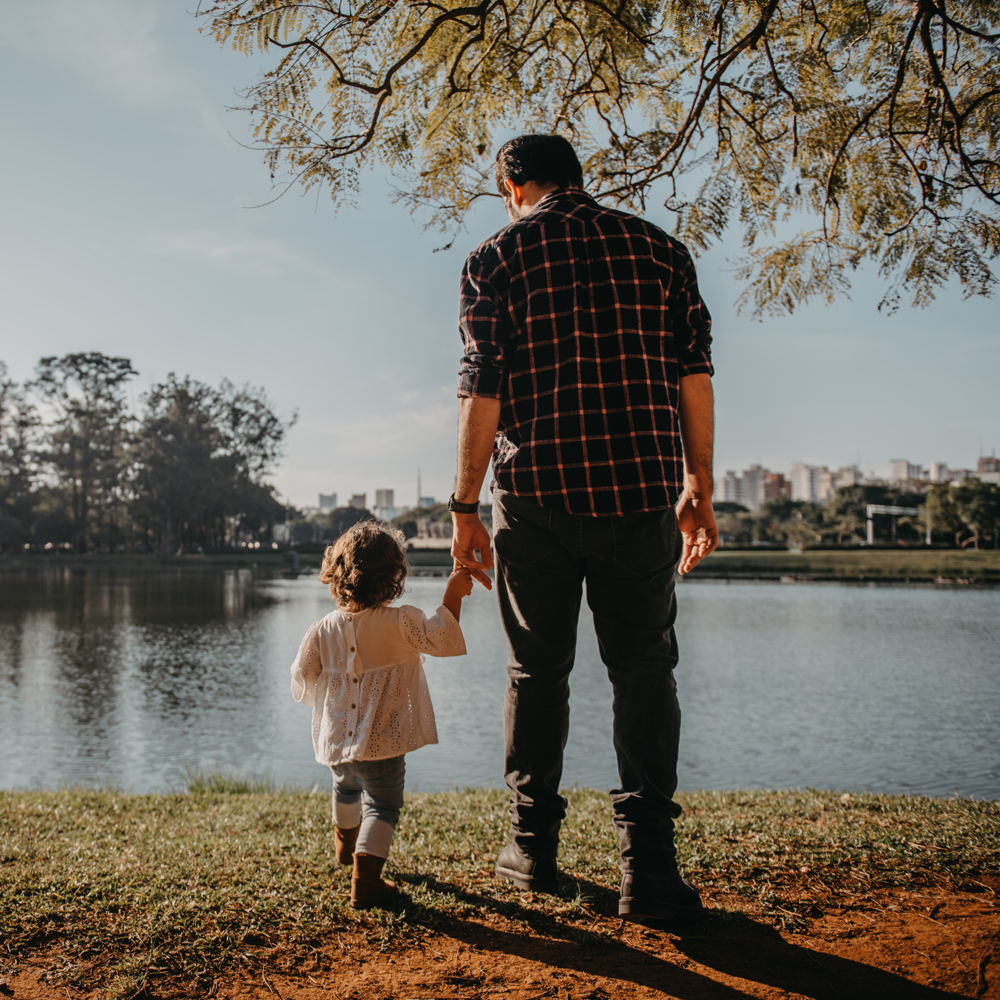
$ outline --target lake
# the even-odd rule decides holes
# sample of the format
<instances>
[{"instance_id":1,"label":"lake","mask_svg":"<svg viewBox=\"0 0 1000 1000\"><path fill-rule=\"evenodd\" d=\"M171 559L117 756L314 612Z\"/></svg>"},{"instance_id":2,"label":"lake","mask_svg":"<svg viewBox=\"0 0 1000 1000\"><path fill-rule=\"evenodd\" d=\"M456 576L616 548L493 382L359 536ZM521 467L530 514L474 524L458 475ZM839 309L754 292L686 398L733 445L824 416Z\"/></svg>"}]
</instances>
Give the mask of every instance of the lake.
<instances>
[{"instance_id":1,"label":"lake","mask_svg":"<svg viewBox=\"0 0 1000 1000\"><path fill-rule=\"evenodd\" d=\"M841 790L1000 798L1000 590L906 586L686 582L679 585L679 693L683 712L680 788L808 787ZM326 790L330 773L312 760L308 710L291 700L288 669L306 627L331 609L327 589L313 577L273 578L247 570L138 572L58 568L41 572L0 572L0 788L27 788L110 782L136 792L182 789L188 769L228 769ZM506 650L493 595L478 588L462 609L469 656L426 662L441 742L407 757L410 790L502 784L502 705ZM563 782L607 790L617 783L611 739L611 691L585 609L571 695L571 728ZM431 612L438 605L444 579L415 578L403 600Z\"/></svg>"}]
</instances>

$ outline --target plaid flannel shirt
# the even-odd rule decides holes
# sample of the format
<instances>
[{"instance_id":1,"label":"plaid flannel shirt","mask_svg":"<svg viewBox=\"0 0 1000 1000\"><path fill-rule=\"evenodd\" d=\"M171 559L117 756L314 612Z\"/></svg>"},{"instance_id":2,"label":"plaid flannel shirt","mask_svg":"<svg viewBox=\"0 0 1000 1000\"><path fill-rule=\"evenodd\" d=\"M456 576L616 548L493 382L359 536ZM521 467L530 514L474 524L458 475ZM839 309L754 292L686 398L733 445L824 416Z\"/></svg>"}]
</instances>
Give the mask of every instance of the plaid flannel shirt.
<instances>
[{"instance_id":1,"label":"plaid flannel shirt","mask_svg":"<svg viewBox=\"0 0 1000 1000\"><path fill-rule=\"evenodd\" d=\"M503 403L493 458L495 486L545 507L586 515L618 515L666 508L675 503L683 484L683 462L677 409L680 377L696 373L712 374L710 317L698 291L694 266L686 248L657 227L633 215L605 208L580 189L562 189L545 196L528 216L504 228L469 256L462 274L460 328L464 344L458 396L498 398Z\"/></svg>"}]
</instances>

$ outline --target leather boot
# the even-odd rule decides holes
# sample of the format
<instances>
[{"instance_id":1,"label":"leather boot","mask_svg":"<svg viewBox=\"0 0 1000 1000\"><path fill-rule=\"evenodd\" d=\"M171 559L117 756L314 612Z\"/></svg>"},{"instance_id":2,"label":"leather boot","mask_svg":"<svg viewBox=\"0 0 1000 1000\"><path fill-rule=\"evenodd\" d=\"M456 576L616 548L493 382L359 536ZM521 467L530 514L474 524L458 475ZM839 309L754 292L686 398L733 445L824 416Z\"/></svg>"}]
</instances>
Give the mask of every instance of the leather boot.
<instances>
[{"instance_id":1,"label":"leather boot","mask_svg":"<svg viewBox=\"0 0 1000 1000\"><path fill-rule=\"evenodd\" d=\"M362 853L354 853L354 867L351 890L351 906L356 909L366 909L373 906L389 906L398 899L400 893L395 883L381 879L381 874L385 859Z\"/></svg>"},{"instance_id":2,"label":"leather boot","mask_svg":"<svg viewBox=\"0 0 1000 1000\"><path fill-rule=\"evenodd\" d=\"M334 828L335 838L336 855L338 862L342 865L351 865L353 861L353 856L360 829L360 823L356 826L348 829L342 829L338 827Z\"/></svg>"}]
</instances>

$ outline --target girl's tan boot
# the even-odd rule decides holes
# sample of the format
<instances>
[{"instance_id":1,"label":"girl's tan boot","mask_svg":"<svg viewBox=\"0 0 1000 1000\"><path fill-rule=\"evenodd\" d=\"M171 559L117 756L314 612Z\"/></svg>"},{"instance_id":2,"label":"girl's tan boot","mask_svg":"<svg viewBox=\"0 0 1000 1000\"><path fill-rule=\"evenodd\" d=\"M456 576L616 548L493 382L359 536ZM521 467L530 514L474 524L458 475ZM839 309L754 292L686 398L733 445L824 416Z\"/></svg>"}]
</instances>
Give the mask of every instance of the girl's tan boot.
<instances>
[{"instance_id":1,"label":"girl's tan boot","mask_svg":"<svg viewBox=\"0 0 1000 1000\"><path fill-rule=\"evenodd\" d=\"M343 865L351 865L353 861L353 856L360 829L360 823L356 826L348 829L334 828L336 855L338 862Z\"/></svg>"},{"instance_id":2,"label":"girl's tan boot","mask_svg":"<svg viewBox=\"0 0 1000 1000\"><path fill-rule=\"evenodd\" d=\"M386 859L357 852L354 856L354 867L351 890L351 906L356 909L364 909L374 906L389 906L398 899L400 893L395 883L381 879L381 872Z\"/></svg>"}]
</instances>

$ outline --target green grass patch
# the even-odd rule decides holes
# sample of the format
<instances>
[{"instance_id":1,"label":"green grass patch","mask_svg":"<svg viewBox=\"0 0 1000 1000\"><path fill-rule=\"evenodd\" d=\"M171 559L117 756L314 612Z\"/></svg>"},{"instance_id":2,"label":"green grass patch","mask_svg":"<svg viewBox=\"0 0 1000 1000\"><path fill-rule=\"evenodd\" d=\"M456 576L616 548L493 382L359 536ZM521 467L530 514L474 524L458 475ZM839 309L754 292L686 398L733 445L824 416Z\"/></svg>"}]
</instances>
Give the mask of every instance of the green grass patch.
<instances>
[{"instance_id":1,"label":"green grass patch","mask_svg":"<svg viewBox=\"0 0 1000 1000\"><path fill-rule=\"evenodd\" d=\"M729 550L721 548L704 560L692 573L691 577L778 578L782 576L850 580L910 580L916 582L932 582L939 579L954 581L1000 583L1000 550L884 549L804 550L800 552L785 550Z\"/></svg>"},{"instance_id":2,"label":"green grass patch","mask_svg":"<svg viewBox=\"0 0 1000 1000\"><path fill-rule=\"evenodd\" d=\"M223 969L260 968L278 952L306 955L342 932L361 934L373 945L385 950L455 920L503 919L530 931L576 935L586 944L615 935L617 919L598 920L613 913L618 879L616 840L606 794L573 789L561 852L561 866L575 881L564 896L531 898L492 876L493 859L507 832L506 793L494 790L409 795L388 869L408 893L408 900L393 911L354 912L348 905L349 870L335 864L329 795L265 789L266 783L233 775L191 775L192 794L136 795L109 790L68 789L56 792L0 792L0 937L8 954L0 966L30 952L59 952L50 974L77 987L101 985L120 998L170 990L170 982L207 989ZM862 893L890 887L942 886L955 889L990 883L997 875L996 846L1000 839L1000 804L994 801L941 800L908 796L850 796L807 792L690 793L679 797L686 809L680 824L680 863L701 887L741 893L757 913L784 925L802 920L802 909L788 899L787 886L807 878L813 887Z\"/></svg>"}]
</instances>

